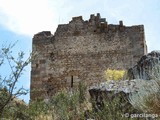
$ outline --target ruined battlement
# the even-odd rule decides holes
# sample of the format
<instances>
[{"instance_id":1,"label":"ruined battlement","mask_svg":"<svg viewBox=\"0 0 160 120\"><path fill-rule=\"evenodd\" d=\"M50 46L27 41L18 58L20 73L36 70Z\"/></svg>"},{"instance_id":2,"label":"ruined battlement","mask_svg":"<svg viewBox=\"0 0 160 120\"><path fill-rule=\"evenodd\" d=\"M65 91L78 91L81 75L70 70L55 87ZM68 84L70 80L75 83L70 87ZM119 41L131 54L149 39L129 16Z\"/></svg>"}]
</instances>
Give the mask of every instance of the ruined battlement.
<instances>
[{"instance_id":1,"label":"ruined battlement","mask_svg":"<svg viewBox=\"0 0 160 120\"><path fill-rule=\"evenodd\" d=\"M123 21L119 21L119 24L116 25L110 24L109 25L105 18L101 18L100 14L99 13L95 16L94 14L91 14L89 20L84 21L82 17L83 16L73 17L72 20L67 24L62 24L58 25L58 27L55 33L55 36L81 36L79 35L83 36L89 34L109 34L117 31L123 34L123 32L125 33L129 31L136 31L143 34L144 32L144 26L142 25L127 26L123 25ZM53 35L49 32L51 31L44 31L39 33L34 36L33 40L44 39L44 38L53 37Z\"/></svg>"},{"instance_id":2,"label":"ruined battlement","mask_svg":"<svg viewBox=\"0 0 160 120\"><path fill-rule=\"evenodd\" d=\"M56 31L53 36L50 31L43 31L38 33L34 35L33 39L32 52L36 52L38 54L32 62L31 81L31 100L37 99L38 97L45 98L43 99L50 97L63 88L68 89L75 88L80 81L84 83L89 86L93 84L105 81L104 75L104 71L108 69L126 69L130 68L134 65L139 61L140 57L147 53L147 47L145 39L144 25L125 26L121 20L118 25L110 24L109 25L105 18L101 18L99 12L97 15L91 14L89 20L83 20L82 16L74 17L72 19L68 24L59 24Z\"/></svg>"}]
</instances>

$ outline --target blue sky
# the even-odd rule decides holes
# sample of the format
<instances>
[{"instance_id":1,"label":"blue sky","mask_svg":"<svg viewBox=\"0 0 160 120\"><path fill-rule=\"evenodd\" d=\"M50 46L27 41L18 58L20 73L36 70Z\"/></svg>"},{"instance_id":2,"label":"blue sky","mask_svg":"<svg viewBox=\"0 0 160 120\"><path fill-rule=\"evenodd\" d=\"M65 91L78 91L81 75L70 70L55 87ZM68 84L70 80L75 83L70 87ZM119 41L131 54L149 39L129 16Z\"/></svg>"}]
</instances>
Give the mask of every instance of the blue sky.
<instances>
[{"instance_id":1,"label":"blue sky","mask_svg":"<svg viewBox=\"0 0 160 120\"><path fill-rule=\"evenodd\" d=\"M101 17L106 18L109 24L118 24L119 20L123 20L124 25L129 26L143 24L145 28L145 36L147 43L149 52L153 50L160 50L160 22L159 24L160 18L160 0L100 0L80 0L82 1L74 0L0 0L0 44L9 43L7 44L13 43L18 40L17 44L14 48L14 52L23 51L28 55L31 50L32 46L32 39L33 35L41 31L48 30L54 34L58 24L68 23L74 16L78 16L82 15L84 20L88 20L91 14L101 13ZM30 66L29 66L19 82L17 86L23 85L25 88L29 89L30 83ZM26 96L22 96L21 98L28 102L29 100L29 94ZM0 71L1 73L5 73L7 71L7 67L6 70Z\"/></svg>"}]
</instances>

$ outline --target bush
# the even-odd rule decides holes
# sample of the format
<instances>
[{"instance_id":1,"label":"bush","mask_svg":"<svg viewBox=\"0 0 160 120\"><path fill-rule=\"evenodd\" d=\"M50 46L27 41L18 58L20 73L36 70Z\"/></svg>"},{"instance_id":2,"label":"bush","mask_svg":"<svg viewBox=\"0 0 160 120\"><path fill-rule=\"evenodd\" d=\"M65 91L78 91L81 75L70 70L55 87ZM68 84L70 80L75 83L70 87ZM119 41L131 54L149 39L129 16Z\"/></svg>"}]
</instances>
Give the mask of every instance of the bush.
<instances>
[{"instance_id":1,"label":"bush","mask_svg":"<svg viewBox=\"0 0 160 120\"><path fill-rule=\"evenodd\" d=\"M87 102L86 103L86 99L85 95L86 97L85 91L86 93L86 86L81 82L79 82L78 88L72 91L63 90L59 92L55 95L52 97L51 102L51 106L55 107L54 108L54 112L55 110L54 116L57 116L53 119L64 120L77 120L81 118L84 118L84 114L83 114L85 110L84 110L86 106L85 106Z\"/></svg>"},{"instance_id":2,"label":"bush","mask_svg":"<svg viewBox=\"0 0 160 120\"><path fill-rule=\"evenodd\" d=\"M122 80L124 77L126 73L125 70L113 70L107 69L105 72L105 76L106 80Z\"/></svg>"}]
</instances>

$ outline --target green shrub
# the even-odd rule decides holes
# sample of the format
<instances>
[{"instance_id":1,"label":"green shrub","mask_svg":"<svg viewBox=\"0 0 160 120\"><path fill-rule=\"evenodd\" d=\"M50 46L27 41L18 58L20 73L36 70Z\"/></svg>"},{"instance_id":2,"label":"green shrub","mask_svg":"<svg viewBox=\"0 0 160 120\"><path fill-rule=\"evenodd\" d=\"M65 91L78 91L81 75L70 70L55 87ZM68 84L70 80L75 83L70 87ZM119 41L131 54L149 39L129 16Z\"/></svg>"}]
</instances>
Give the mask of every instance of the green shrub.
<instances>
[{"instance_id":1,"label":"green shrub","mask_svg":"<svg viewBox=\"0 0 160 120\"><path fill-rule=\"evenodd\" d=\"M131 120L131 117L129 116L126 117L125 114L127 114L131 115L133 113L139 113L141 112L134 108L133 108L127 99L126 94L122 93L123 92L115 94L114 90L112 93L109 93L109 96L106 96L105 92L101 94L101 95L103 99L101 103L96 106L97 105L97 101L96 100L92 100L93 110L89 112L91 113L89 114L92 119L99 120ZM98 107L98 106L103 106L99 108ZM138 117L137 120L139 119Z\"/></svg>"},{"instance_id":2,"label":"green shrub","mask_svg":"<svg viewBox=\"0 0 160 120\"><path fill-rule=\"evenodd\" d=\"M74 120L78 119L77 120L81 118L84 118L84 110L85 106L84 106L87 102L86 103L86 99L85 95L86 97L85 91L86 93L86 86L81 82L79 82L78 88L72 91L70 91L64 90L59 92L55 95L53 96L51 100L51 104L54 108L55 114L56 118L54 119L67 120Z\"/></svg>"}]
</instances>

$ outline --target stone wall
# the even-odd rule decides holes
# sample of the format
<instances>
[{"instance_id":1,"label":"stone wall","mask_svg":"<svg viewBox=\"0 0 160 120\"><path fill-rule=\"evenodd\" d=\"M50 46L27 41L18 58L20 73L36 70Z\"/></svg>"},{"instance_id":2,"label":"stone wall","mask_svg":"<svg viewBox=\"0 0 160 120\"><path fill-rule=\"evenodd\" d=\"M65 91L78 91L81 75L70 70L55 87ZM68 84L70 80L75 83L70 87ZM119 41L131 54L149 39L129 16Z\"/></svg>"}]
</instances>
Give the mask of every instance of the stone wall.
<instances>
[{"instance_id":1,"label":"stone wall","mask_svg":"<svg viewBox=\"0 0 160 120\"><path fill-rule=\"evenodd\" d=\"M31 101L39 97L46 98L50 97L59 90L65 88L69 89L73 87L77 86L78 82L81 81L88 85L104 81L104 72L107 68L116 69L127 69L133 66L139 59L143 55L147 53L147 47L145 42L144 33L144 25L130 26L124 26L122 21L119 22L119 25L108 24L105 19L100 17L100 14L95 15L91 15L89 21L84 21L81 16L77 17L73 17L69 24L58 25L58 28L53 36L49 31L44 31L34 35L33 40L33 53L37 54L32 61L31 82Z\"/></svg>"}]
</instances>

